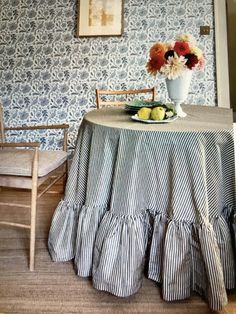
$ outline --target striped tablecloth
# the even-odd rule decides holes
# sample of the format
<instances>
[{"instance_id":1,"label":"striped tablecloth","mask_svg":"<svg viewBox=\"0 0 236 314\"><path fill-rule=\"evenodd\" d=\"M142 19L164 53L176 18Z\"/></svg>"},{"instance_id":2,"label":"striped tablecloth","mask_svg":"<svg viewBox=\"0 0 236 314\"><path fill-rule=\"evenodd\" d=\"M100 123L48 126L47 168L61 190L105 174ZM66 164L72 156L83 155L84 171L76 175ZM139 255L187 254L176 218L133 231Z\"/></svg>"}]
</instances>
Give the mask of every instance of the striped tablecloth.
<instances>
[{"instance_id":1,"label":"striped tablecloth","mask_svg":"<svg viewBox=\"0 0 236 314\"><path fill-rule=\"evenodd\" d=\"M235 288L235 264L232 232L234 209L234 152L232 120L231 111L227 109L199 106L186 106L184 109L188 116L168 124L146 124L132 121L129 114L123 109L104 109L92 111L85 115L79 131L75 152L66 188L65 197L59 204L55 212L50 229L48 245L51 256L54 261L67 261L73 259L79 276L92 276L94 287L124 297L133 294L140 288L145 267L149 278L162 284L162 292L164 300L172 301L186 298L190 296L191 291L195 291L207 298L210 307L214 310L220 310L227 302L226 289Z\"/></svg>"}]
</instances>

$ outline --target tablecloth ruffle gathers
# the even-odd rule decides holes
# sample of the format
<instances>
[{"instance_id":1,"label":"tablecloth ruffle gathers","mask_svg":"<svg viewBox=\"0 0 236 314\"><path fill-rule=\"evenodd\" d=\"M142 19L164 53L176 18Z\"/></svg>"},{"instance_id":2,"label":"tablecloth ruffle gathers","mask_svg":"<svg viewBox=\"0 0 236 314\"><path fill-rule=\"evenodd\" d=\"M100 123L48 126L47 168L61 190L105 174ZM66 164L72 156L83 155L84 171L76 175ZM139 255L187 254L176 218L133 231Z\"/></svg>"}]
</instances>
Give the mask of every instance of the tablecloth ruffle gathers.
<instances>
[{"instance_id":1,"label":"tablecloth ruffle gathers","mask_svg":"<svg viewBox=\"0 0 236 314\"><path fill-rule=\"evenodd\" d=\"M231 223L223 214L207 224L197 225L187 222L177 222L159 214L155 214L145 211L138 215L129 216L115 215L107 211L106 207L70 206L66 201L62 201L58 207L59 209L54 217L55 227L52 223L51 230L52 235L49 240L49 250L54 261L68 261L73 259L78 275L84 277L93 276L93 283L95 288L107 291L118 296L126 297L135 293L141 287L145 262L148 263L148 278L162 284L162 293L164 300L170 301L184 299L190 297L192 290L208 298L210 307L219 311L227 302L226 289L233 289L235 285L235 270L233 245L230 230ZM227 217L232 208L227 209Z\"/></svg>"}]
</instances>

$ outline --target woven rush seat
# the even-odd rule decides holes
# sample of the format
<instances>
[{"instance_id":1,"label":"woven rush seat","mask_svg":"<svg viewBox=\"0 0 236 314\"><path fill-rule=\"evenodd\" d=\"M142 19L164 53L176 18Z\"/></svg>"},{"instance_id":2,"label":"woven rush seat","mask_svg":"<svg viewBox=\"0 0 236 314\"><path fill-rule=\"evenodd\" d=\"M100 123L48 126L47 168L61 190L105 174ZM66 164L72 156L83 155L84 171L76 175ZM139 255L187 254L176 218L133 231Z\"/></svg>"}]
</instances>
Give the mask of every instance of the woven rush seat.
<instances>
[{"instance_id":1,"label":"woven rush seat","mask_svg":"<svg viewBox=\"0 0 236 314\"><path fill-rule=\"evenodd\" d=\"M0 150L0 174L3 175L28 176L32 176L32 163L34 151L30 150L15 149L13 150ZM38 177L42 177L46 175L57 168L65 162L67 158L67 152L60 150L62 151L56 150L58 151L39 151L38 176Z\"/></svg>"}]
</instances>

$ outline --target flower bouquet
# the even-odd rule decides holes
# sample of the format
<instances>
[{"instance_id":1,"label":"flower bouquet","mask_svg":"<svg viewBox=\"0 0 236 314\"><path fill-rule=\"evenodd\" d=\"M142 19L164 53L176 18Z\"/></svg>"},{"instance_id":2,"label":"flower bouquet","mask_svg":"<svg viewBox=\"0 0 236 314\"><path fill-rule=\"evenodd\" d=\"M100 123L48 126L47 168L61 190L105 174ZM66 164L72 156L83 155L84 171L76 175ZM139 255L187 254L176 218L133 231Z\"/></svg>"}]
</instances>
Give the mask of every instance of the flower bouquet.
<instances>
[{"instance_id":1,"label":"flower bouquet","mask_svg":"<svg viewBox=\"0 0 236 314\"><path fill-rule=\"evenodd\" d=\"M168 43L158 42L153 45L150 50L150 57L147 63L147 70L150 74L155 75L160 74L166 78L167 89L170 98L174 103L176 112L179 117L185 117L186 115L181 108L181 104L187 97L189 87L192 75L192 70L199 69L203 69L205 64L205 59L202 50L196 46L196 40L192 35L185 33L180 35L172 42Z\"/></svg>"},{"instance_id":2,"label":"flower bouquet","mask_svg":"<svg viewBox=\"0 0 236 314\"><path fill-rule=\"evenodd\" d=\"M153 45L150 50L150 57L147 63L147 70L150 74L155 75L158 73L169 79L175 79L181 76L186 70L203 69L205 64L205 59L202 50L196 46L196 41L194 37L187 33L185 33L178 36L173 42L167 43L162 42L158 42Z\"/></svg>"}]
</instances>

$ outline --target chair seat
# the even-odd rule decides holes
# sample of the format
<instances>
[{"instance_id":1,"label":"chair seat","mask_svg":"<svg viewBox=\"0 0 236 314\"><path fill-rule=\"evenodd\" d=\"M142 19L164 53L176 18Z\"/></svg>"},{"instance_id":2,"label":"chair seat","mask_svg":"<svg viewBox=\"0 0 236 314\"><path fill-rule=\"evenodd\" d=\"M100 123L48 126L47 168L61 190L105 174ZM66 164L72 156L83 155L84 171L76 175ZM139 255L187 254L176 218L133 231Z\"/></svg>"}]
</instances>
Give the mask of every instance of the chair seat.
<instances>
[{"instance_id":1,"label":"chair seat","mask_svg":"<svg viewBox=\"0 0 236 314\"><path fill-rule=\"evenodd\" d=\"M0 175L32 176L32 166L34 151L32 150L23 150L19 149L11 150L7 150L3 149L5 150L0 150ZM39 155L38 176L42 177L54 170L65 162L67 158L67 152L60 150L55 151L39 151Z\"/></svg>"}]
</instances>

